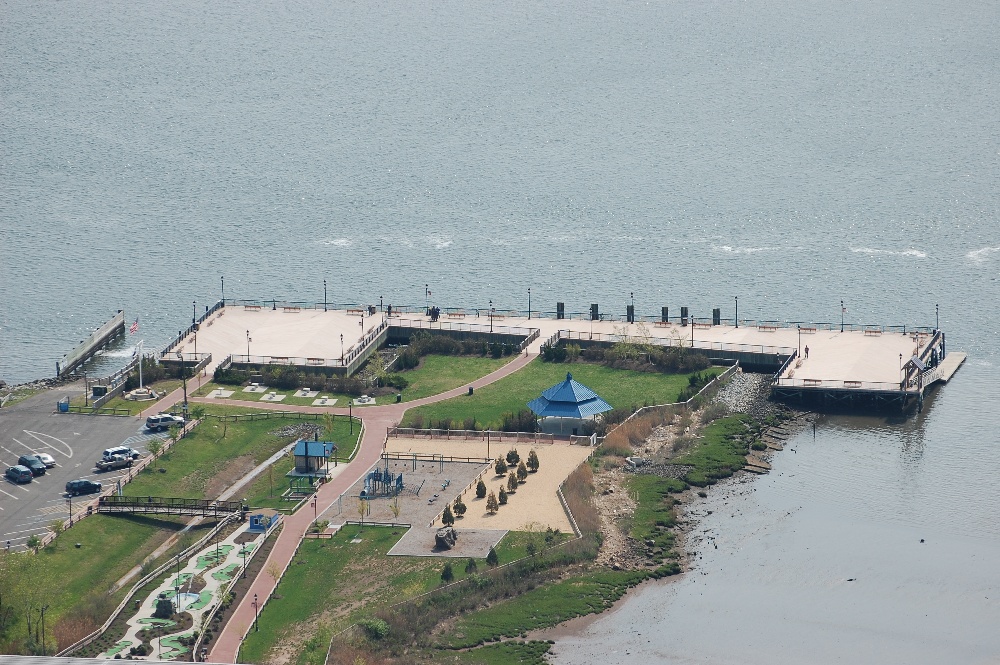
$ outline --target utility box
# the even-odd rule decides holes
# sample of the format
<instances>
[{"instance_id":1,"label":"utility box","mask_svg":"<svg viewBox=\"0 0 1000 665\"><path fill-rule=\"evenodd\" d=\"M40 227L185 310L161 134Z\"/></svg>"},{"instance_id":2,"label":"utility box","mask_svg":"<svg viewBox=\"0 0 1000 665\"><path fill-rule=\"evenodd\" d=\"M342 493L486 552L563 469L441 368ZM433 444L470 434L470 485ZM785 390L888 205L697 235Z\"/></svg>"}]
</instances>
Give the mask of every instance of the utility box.
<instances>
[{"instance_id":1,"label":"utility box","mask_svg":"<svg viewBox=\"0 0 1000 665\"><path fill-rule=\"evenodd\" d=\"M104 385L95 385L91 387L92 391L92 397L97 398L103 397L108 394L109 387Z\"/></svg>"},{"instance_id":2,"label":"utility box","mask_svg":"<svg viewBox=\"0 0 1000 665\"><path fill-rule=\"evenodd\" d=\"M599 312L599 308L597 303L590 304L591 321L600 319Z\"/></svg>"},{"instance_id":3,"label":"utility box","mask_svg":"<svg viewBox=\"0 0 1000 665\"><path fill-rule=\"evenodd\" d=\"M565 304L562 302L557 302L556 312L556 316L557 320L561 320L565 319Z\"/></svg>"},{"instance_id":4,"label":"utility box","mask_svg":"<svg viewBox=\"0 0 1000 665\"><path fill-rule=\"evenodd\" d=\"M635 321L634 305L627 305L627 319L628 323L634 323Z\"/></svg>"},{"instance_id":5,"label":"utility box","mask_svg":"<svg viewBox=\"0 0 1000 665\"><path fill-rule=\"evenodd\" d=\"M669 308L664 305L661 309L661 322L666 323L669 321Z\"/></svg>"},{"instance_id":6,"label":"utility box","mask_svg":"<svg viewBox=\"0 0 1000 665\"><path fill-rule=\"evenodd\" d=\"M688 323L688 307L681 307L681 325L685 327Z\"/></svg>"},{"instance_id":7,"label":"utility box","mask_svg":"<svg viewBox=\"0 0 1000 665\"><path fill-rule=\"evenodd\" d=\"M713 322L712 320L713 326L719 326L721 323L721 308L715 308L712 310Z\"/></svg>"}]
</instances>

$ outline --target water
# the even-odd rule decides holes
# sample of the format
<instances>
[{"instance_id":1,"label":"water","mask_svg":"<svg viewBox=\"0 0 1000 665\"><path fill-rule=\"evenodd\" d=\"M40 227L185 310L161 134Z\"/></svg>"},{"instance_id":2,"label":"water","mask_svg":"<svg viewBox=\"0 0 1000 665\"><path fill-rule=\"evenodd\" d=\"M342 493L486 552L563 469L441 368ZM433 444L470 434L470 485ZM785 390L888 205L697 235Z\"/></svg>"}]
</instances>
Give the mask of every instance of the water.
<instances>
[{"instance_id":1,"label":"water","mask_svg":"<svg viewBox=\"0 0 1000 665\"><path fill-rule=\"evenodd\" d=\"M0 378L13 383L53 374L55 361L121 307L141 331L95 369L118 366L137 337L157 349L219 296L236 297L322 301L325 279L330 302L423 304L425 284L442 306L525 308L553 311L558 300L577 313L596 301L604 311L623 313L632 293L640 315L688 305L698 317L718 306L730 318L738 295L740 317L837 322L842 299L850 322L935 326L935 303L951 348L970 352L969 363L917 420L831 418L824 423L824 445L833 461L803 470L844 495L827 501L869 528L922 525L931 538L977 533L994 547L997 399L995 323L1000 255L999 66L1000 11L991 2L816 3L695 1L591 7L569 2L433 3L258 3L253 6L15 1L0 6ZM968 565L944 572L962 590L975 578ZM869 598L876 606L895 589L885 582ZM974 620L979 607L958 605L959 616ZM780 487L795 479L778 472L771 478Z\"/></svg>"}]
</instances>

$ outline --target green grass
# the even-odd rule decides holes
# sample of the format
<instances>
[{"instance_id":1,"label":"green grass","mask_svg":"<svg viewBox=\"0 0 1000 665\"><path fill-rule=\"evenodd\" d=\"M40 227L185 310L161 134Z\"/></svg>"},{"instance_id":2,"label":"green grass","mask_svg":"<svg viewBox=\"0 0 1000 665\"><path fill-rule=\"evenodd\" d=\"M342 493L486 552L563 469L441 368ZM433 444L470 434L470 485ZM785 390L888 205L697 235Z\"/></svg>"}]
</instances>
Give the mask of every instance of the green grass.
<instances>
[{"instance_id":1,"label":"green grass","mask_svg":"<svg viewBox=\"0 0 1000 665\"><path fill-rule=\"evenodd\" d=\"M243 392L244 387L208 382L191 395L198 397L206 397L214 390L220 388L227 391L234 391L232 396L219 400L219 404L234 403L244 404L248 407L256 406L261 403L262 393L247 393ZM330 398L336 398L337 402L328 406L346 408L349 402L355 396L332 392L321 392L315 397L294 397L295 389L280 389L271 387L267 390L286 395L285 399L278 403L285 405L312 406L314 401L320 395ZM387 402L391 399L384 395L380 401Z\"/></svg>"},{"instance_id":2,"label":"green grass","mask_svg":"<svg viewBox=\"0 0 1000 665\"><path fill-rule=\"evenodd\" d=\"M164 453L122 490L128 496L161 496L195 498L216 498L205 494L208 485L222 470L225 465L239 458L248 458L255 467L292 441L293 437L280 437L270 433L285 426L308 422L297 418L279 417L253 421L223 422L213 418L207 418L187 436ZM345 419L337 419L334 426L333 438L346 456L352 451L360 428L355 425L353 440L349 434L349 422ZM285 483L283 473L280 478L274 473L275 485Z\"/></svg>"},{"instance_id":3,"label":"green grass","mask_svg":"<svg viewBox=\"0 0 1000 665\"><path fill-rule=\"evenodd\" d=\"M631 587L650 577L647 571L593 571L576 577L537 588L512 599L458 619L453 629L441 637L441 646L451 649L469 648L506 638L519 636L528 631L553 626L574 617L601 612L608 608Z\"/></svg>"},{"instance_id":4,"label":"green grass","mask_svg":"<svg viewBox=\"0 0 1000 665\"><path fill-rule=\"evenodd\" d=\"M727 477L745 466L749 436L748 425L750 418L745 415L733 415L715 421L703 429L700 438L691 450L680 455L675 459L674 463L692 465L696 468L685 476L684 480L692 485L701 486L714 483L716 480Z\"/></svg>"},{"instance_id":5,"label":"green grass","mask_svg":"<svg viewBox=\"0 0 1000 665\"><path fill-rule=\"evenodd\" d=\"M551 648L549 643L541 641L508 641L500 643L491 644L459 653L454 662L466 665L507 665L511 664L528 665L545 665L549 662L544 658Z\"/></svg>"},{"instance_id":6,"label":"green grass","mask_svg":"<svg viewBox=\"0 0 1000 665\"><path fill-rule=\"evenodd\" d=\"M387 558L386 554L402 535L403 529L349 526L342 529L331 539L305 539L275 591L275 597L264 606L259 619L259 631L249 633L241 648L239 662L254 663L265 662L267 654L274 646L289 646L299 651L298 662L312 663L325 657L329 635L364 617L372 615L374 608L414 596L436 587L439 583L441 559L430 557ZM326 619L318 632L311 624L318 616L331 609L341 609L352 608L336 617ZM311 625L307 633L312 638L319 636L320 646L294 642L294 636L301 635L304 625ZM361 538L362 543L350 543L356 536Z\"/></svg>"},{"instance_id":7,"label":"green grass","mask_svg":"<svg viewBox=\"0 0 1000 665\"><path fill-rule=\"evenodd\" d=\"M120 396L116 396L107 402L103 408L127 409L131 415L136 415L140 412L148 409L157 401L140 401L126 400ZM143 387L151 388L158 393L168 394L182 386L182 381L178 379L170 379L147 384ZM84 397L80 396L73 399L70 403L82 405ZM88 400L92 403L93 400Z\"/></svg>"},{"instance_id":8,"label":"green grass","mask_svg":"<svg viewBox=\"0 0 1000 665\"><path fill-rule=\"evenodd\" d=\"M544 390L565 379L567 372L571 372L574 379L592 389L613 407L618 408L676 402L679 393L688 385L688 375L673 375L612 369L601 365L585 363L545 363L537 359L525 367L495 383L476 390L473 396L462 396L408 411L403 421L405 425L416 417L422 417L424 424L449 419L455 424L473 416L481 427L499 428L504 413L514 413L526 408L527 402L541 395ZM719 373L723 369L710 367L706 372Z\"/></svg>"},{"instance_id":9,"label":"green grass","mask_svg":"<svg viewBox=\"0 0 1000 665\"><path fill-rule=\"evenodd\" d=\"M438 394L460 387L474 380L482 377L502 367L517 356L498 359L474 356L448 356L431 354L423 357L418 368L402 372L399 374L410 383L401 393L404 401L411 401Z\"/></svg>"},{"instance_id":10,"label":"green grass","mask_svg":"<svg viewBox=\"0 0 1000 665\"><path fill-rule=\"evenodd\" d=\"M635 510L631 519L632 525L630 535L641 543L652 540L655 547L662 548L663 552L654 558L656 562L662 564L666 558L673 558L672 551L674 543L674 535L669 529L677 523L673 507L676 503L671 494L686 489L687 485L682 481L649 475L636 475L628 480L628 488L637 500Z\"/></svg>"}]
</instances>

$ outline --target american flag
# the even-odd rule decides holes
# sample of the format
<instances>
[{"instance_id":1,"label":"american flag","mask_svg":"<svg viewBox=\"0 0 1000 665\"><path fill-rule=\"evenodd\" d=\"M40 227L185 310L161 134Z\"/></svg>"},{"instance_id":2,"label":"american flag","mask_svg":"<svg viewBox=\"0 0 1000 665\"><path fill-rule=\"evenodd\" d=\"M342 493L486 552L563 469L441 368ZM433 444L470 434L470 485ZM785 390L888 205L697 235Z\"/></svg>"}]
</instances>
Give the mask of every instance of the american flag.
<instances>
[{"instance_id":1,"label":"american flag","mask_svg":"<svg viewBox=\"0 0 1000 665\"><path fill-rule=\"evenodd\" d=\"M139 321L137 317L136 319L131 325L129 329L130 334L134 334L138 331L139 325Z\"/></svg>"}]
</instances>

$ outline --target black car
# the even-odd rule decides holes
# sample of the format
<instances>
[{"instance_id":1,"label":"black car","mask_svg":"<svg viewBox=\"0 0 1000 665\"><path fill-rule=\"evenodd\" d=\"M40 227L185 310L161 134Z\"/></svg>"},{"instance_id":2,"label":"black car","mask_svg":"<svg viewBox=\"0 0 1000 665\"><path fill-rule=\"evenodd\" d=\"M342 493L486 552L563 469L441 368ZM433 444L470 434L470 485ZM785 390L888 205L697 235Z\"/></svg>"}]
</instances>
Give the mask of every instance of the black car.
<instances>
[{"instance_id":1,"label":"black car","mask_svg":"<svg viewBox=\"0 0 1000 665\"><path fill-rule=\"evenodd\" d=\"M32 482L32 474L29 468L19 465L10 467L6 470L5 475L6 478L16 483L28 483Z\"/></svg>"},{"instance_id":2,"label":"black car","mask_svg":"<svg viewBox=\"0 0 1000 665\"><path fill-rule=\"evenodd\" d=\"M29 468L33 476L38 476L46 474L46 466L36 455L22 455L18 461L18 465L19 465Z\"/></svg>"},{"instance_id":3,"label":"black car","mask_svg":"<svg viewBox=\"0 0 1000 665\"><path fill-rule=\"evenodd\" d=\"M102 491L102 483L84 479L79 479L67 482L66 487L66 493L71 496L94 493Z\"/></svg>"}]
</instances>

